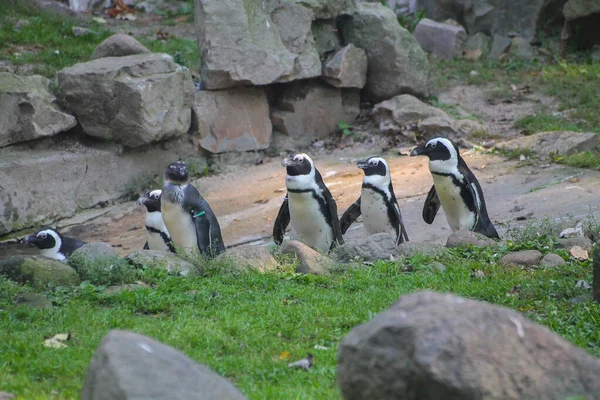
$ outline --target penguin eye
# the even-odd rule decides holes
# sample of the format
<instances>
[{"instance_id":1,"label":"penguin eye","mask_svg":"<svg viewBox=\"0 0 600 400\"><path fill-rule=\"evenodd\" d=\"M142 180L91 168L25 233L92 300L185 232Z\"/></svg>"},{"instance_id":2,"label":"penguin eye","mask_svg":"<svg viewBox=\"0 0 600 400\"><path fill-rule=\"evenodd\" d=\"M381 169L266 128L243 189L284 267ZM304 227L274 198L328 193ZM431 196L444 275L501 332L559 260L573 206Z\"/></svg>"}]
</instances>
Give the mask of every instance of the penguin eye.
<instances>
[{"instance_id":1,"label":"penguin eye","mask_svg":"<svg viewBox=\"0 0 600 400\"><path fill-rule=\"evenodd\" d=\"M48 236L47 235L46 233L42 233L38 234L38 237L42 239L44 239Z\"/></svg>"},{"instance_id":2,"label":"penguin eye","mask_svg":"<svg viewBox=\"0 0 600 400\"><path fill-rule=\"evenodd\" d=\"M373 161L372 161L369 163L373 166L377 166L379 163L379 161L375 160Z\"/></svg>"},{"instance_id":3,"label":"penguin eye","mask_svg":"<svg viewBox=\"0 0 600 400\"><path fill-rule=\"evenodd\" d=\"M436 148L437 144L437 142L434 142L430 144L431 148Z\"/></svg>"},{"instance_id":4,"label":"penguin eye","mask_svg":"<svg viewBox=\"0 0 600 400\"><path fill-rule=\"evenodd\" d=\"M297 161L303 161L304 159L304 157L302 156L296 156L294 159Z\"/></svg>"}]
</instances>

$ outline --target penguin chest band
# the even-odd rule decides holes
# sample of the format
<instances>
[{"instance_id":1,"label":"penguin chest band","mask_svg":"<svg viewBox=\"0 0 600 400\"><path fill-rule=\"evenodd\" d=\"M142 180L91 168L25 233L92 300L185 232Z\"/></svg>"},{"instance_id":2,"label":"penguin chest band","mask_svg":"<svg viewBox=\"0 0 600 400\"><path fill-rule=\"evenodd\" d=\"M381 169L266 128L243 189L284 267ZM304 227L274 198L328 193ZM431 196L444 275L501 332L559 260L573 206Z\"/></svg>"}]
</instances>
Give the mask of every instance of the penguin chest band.
<instances>
[{"instance_id":1,"label":"penguin chest band","mask_svg":"<svg viewBox=\"0 0 600 400\"><path fill-rule=\"evenodd\" d=\"M197 241L195 224L191 215L185 212L183 208L178 204L165 200L162 205L162 217L165 222L172 239L176 246L184 248L187 252L194 251L198 251L198 246Z\"/></svg>"},{"instance_id":2,"label":"penguin chest band","mask_svg":"<svg viewBox=\"0 0 600 400\"><path fill-rule=\"evenodd\" d=\"M436 191L447 218L448 223L453 231L462 230L470 230L474 227L476 220L476 215L468 209L461 195L461 187L456 185L452 176L435 174L432 175Z\"/></svg>"},{"instance_id":3,"label":"penguin chest band","mask_svg":"<svg viewBox=\"0 0 600 400\"><path fill-rule=\"evenodd\" d=\"M328 251L333 239L333 232L324 215L319 201L315 197L313 190L299 193L288 192L289 200L289 208L292 231L292 235L299 239L309 246L324 251Z\"/></svg>"},{"instance_id":4,"label":"penguin chest band","mask_svg":"<svg viewBox=\"0 0 600 400\"><path fill-rule=\"evenodd\" d=\"M363 225L366 233L370 235L384 232L392 234L395 237L397 233L394 227L391 225L388 214L388 208L382 194L367 188L363 188L361 195L361 213L363 216Z\"/></svg>"}]
</instances>

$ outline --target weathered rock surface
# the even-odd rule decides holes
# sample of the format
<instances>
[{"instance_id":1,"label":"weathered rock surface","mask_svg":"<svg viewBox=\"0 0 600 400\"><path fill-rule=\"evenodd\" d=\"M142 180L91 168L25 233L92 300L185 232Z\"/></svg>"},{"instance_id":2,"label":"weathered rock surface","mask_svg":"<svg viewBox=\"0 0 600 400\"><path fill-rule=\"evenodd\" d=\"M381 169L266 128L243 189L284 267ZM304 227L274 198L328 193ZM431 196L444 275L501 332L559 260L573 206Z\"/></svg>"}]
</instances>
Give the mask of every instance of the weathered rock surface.
<instances>
[{"instance_id":1,"label":"weathered rock surface","mask_svg":"<svg viewBox=\"0 0 600 400\"><path fill-rule=\"evenodd\" d=\"M499 146L509 150L516 150L522 148L529 149L541 155L547 155L551 153L562 155L569 155L581 152L589 151L593 151L599 143L598 135L594 133L563 131L554 131L550 132L543 132L509 141Z\"/></svg>"},{"instance_id":2,"label":"weathered rock surface","mask_svg":"<svg viewBox=\"0 0 600 400\"><path fill-rule=\"evenodd\" d=\"M370 262L378 260L389 260L390 256L397 255L397 248L394 237L387 233L380 233L358 238L347 239L343 245L337 247L332 250L332 257L337 261L341 263L347 263L359 260Z\"/></svg>"},{"instance_id":3,"label":"weathered rock surface","mask_svg":"<svg viewBox=\"0 0 600 400\"><path fill-rule=\"evenodd\" d=\"M100 242L92 242L84 245L73 252L70 257L70 262L72 261L71 258L80 262L84 262L93 263L99 260L110 258L117 257L117 254L113 247L108 243Z\"/></svg>"},{"instance_id":4,"label":"weathered rock surface","mask_svg":"<svg viewBox=\"0 0 600 400\"><path fill-rule=\"evenodd\" d=\"M4 147L12 144L54 135L74 127L77 123L76 118L62 111L56 103L51 81L44 77L36 75L32 76L20 76L5 72L0 72L0 147Z\"/></svg>"},{"instance_id":5,"label":"weathered rock surface","mask_svg":"<svg viewBox=\"0 0 600 400\"><path fill-rule=\"evenodd\" d=\"M483 247L496 246L497 242L492 239L478 233L470 231L463 230L459 230L452 233L448 238L446 243L446 247L451 248L470 246Z\"/></svg>"},{"instance_id":6,"label":"weathered rock surface","mask_svg":"<svg viewBox=\"0 0 600 400\"><path fill-rule=\"evenodd\" d=\"M270 118L268 101L263 88L253 87L237 88L215 91L197 91L195 95L194 114L194 126L198 126L198 134L195 139L201 147L213 153L218 153L230 151L246 151L264 149L269 147L272 131L272 126Z\"/></svg>"},{"instance_id":7,"label":"weathered rock surface","mask_svg":"<svg viewBox=\"0 0 600 400\"><path fill-rule=\"evenodd\" d=\"M13 302L17 305L21 305L39 309L44 309L52 307L52 303L46 295L40 293L31 292L25 293L17 296Z\"/></svg>"},{"instance_id":8,"label":"weathered rock surface","mask_svg":"<svg viewBox=\"0 0 600 400\"><path fill-rule=\"evenodd\" d=\"M337 372L338 382L345 400L362 399L494 399L525 398L563 399L571 397L595 397L600 391L600 360L596 359L544 327L531 322L515 311L493 305L448 294L440 294L426 291L403 296L391 308L364 324L356 327L345 336L339 348Z\"/></svg>"},{"instance_id":9,"label":"weathered rock surface","mask_svg":"<svg viewBox=\"0 0 600 400\"><path fill-rule=\"evenodd\" d=\"M591 48L595 45L600 44L600 2L592 0L568 0L564 6L563 11L565 19L565 27L577 42L578 45L587 48Z\"/></svg>"},{"instance_id":10,"label":"weathered rock surface","mask_svg":"<svg viewBox=\"0 0 600 400\"><path fill-rule=\"evenodd\" d=\"M506 267L515 266L534 266L538 264L542 258L542 254L537 250L523 250L509 253L501 257L498 262L500 266Z\"/></svg>"},{"instance_id":11,"label":"weathered rock surface","mask_svg":"<svg viewBox=\"0 0 600 400\"><path fill-rule=\"evenodd\" d=\"M101 58L85 63L81 63L59 71L57 75L61 94L87 134L94 137L117 142L129 147L136 147L185 134L190 127L194 88L189 70L177 65L168 54L139 54L130 56Z\"/></svg>"},{"instance_id":12,"label":"weathered rock surface","mask_svg":"<svg viewBox=\"0 0 600 400\"><path fill-rule=\"evenodd\" d=\"M448 60L461 55L467 38L467 34L462 26L458 26L436 22L430 19L424 18L417 25L414 32L414 36L424 50L442 59Z\"/></svg>"},{"instance_id":13,"label":"weathered rock surface","mask_svg":"<svg viewBox=\"0 0 600 400\"><path fill-rule=\"evenodd\" d=\"M596 243L594 247L593 260L593 295L595 300L600 303L600 244Z\"/></svg>"},{"instance_id":14,"label":"weathered rock surface","mask_svg":"<svg viewBox=\"0 0 600 400\"><path fill-rule=\"evenodd\" d=\"M422 243L406 242L398 245L396 251L393 255L396 256L410 257L414 256L418 254L427 256L432 257L442 254L444 251L444 246L436 243L428 242Z\"/></svg>"},{"instance_id":15,"label":"weathered rock surface","mask_svg":"<svg viewBox=\"0 0 600 400\"><path fill-rule=\"evenodd\" d=\"M567 238L560 238L555 240L555 247L560 249L564 249L568 251L575 246L579 246L585 250L591 253L593 243L589 238L585 237L571 237Z\"/></svg>"},{"instance_id":16,"label":"weathered rock surface","mask_svg":"<svg viewBox=\"0 0 600 400\"><path fill-rule=\"evenodd\" d=\"M0 258L0 274L5 276L14 281L25 284L26 283L40 288L44 288L49 284L64 286L77 285L81 282L74 269L62 262L41 256L12 256Z\"/></svg>"},{"instance_id":17,"label":"weathered rock surface","mask_svg":"<svg viewBox=\"0 0 600 400\"><path fill-rule=\"evenodd\" d=\"M466 57L474 59L485 58L489 53L491 49L492 38L481 32L469 35L465 43Z\"/></svg>"},{"instance_id":18,"label":"weathered rock surface","mask_svg":"<svg viewBox=\"0 0 600 400\"><path fill-rule=\"evenodd\" d=\"M512 43L509 37L498 35L493 35L492 40L491 48L487 58L498 59L507 54L509 51Z\"/></svg>"},{"instance_id":19,"label":"weathered rock surface","mask_svg":"<svg viewBox=\"0 0 600 400\"><path fill-rule=\"evenodd\" d=\"M103 8L107 8L111 7L111 0L69 0L66 2L73 11L80 12L90 11L94 10L95 11L99 11L103 9Z\"/></svg>"},{"instance_id":20,"label":"weathered rock surface","mask_svg":"<svg viewBox=\"0 0 600 400\"><path fill-rule=\"evenodd\" d=\"M295 240L290 240L283 245L281 249L282 254L290 255L297 258L299 264L296 269L296 272L301 273L318 275L327 274L330 268L334 265L334 261L327 256L323 255L304 244Z\"/></svg>"},{"instance_id":21,"label":"weathered rock surface","mask_svg":"<svg viewBox=\"0 0 600 400\"><path fill-rule=\"evenodd\" d=\"M539 264L544 267L557 267L562 266L566 264L565 260L560 256L556 254L550 253L551 254L546 254L542 259Z\"/></svg>"},{"instance_id":22,"label":"weathered rock surface","mask_svg":"<svg viewBox=\"0 0 600 400\"><path fill-rule=\"evenodd\" d=\"M218 258L223 258L231 260L237 269L242 270L250 269L263 272L275 271L278 267L278 263L265 247L259 246L244 245L228 249L225 253L221 254Z\"/></svg>"},{"instance_id":23,"label":"weathered rock surface","mask_svg":"<svg viewBox=\"0 0 600 400\"><path fill-rule=\"evenodd\" d=\"M373 101L382 101L397 95L406 93L421 96L429 95L429 74L430 70L426 55L412 35L399 24L396 16L392 10L378 3L359 3L358 12L351 18L344 19L339 25L343 36L348 42L365 50L368 59L367 82L364 88L364 93Z\"/></svg>"},{"instance_id":24,"label":"weathered rock surface","mask_svg":"<svg viewBox=\"0 0 600 400\"><path fill-rule=\"evenodd\" d=\"M168 399L172 400L195 399L206 400L210 399L241 400L246 399L230 382L205 366L197 363L175 349L146 337L132 332L112 330L101 341L88 367L84 381L81 400L92 400Z\"/></svg>"},{"instance_id":25,"label":"weathered rock surface","mask_svg":"<svg viewBox=\"0 0 600 400\"><path fill-rule=\"evenodd\" d=\"M335 19L328 19L326 20L317 20L313 21L311 28L315 43L316 48L319 55L323 56L340 49L342 40L338 31Z\"/></svg>"},{"instance_id":26,"label":"weathered rock surface","mask_svg":"<svg viewBox=\"0 0 600 400\"><path fill-rule=\"evenodd\" d=\"M510 48L511 54L513 54L519 58L526 59L530 59L534 58L536 54L535 50L528 40L521 37L516 37L511 39L511 44Z\"/></svg>"},{"instance_id":27,"label":"weathered rock surface","mask_svg":"<svg viewBox=\"0 0 600 400\"><path fill-rule=\"evenodd\" d=\"M196 268L194 265L172 253L156 250L137 250L127 255L125 259L135 266L144 266L151 269L162 269L171 272L178 273L183 276L194 274Z\"/></svg>"},{"instance_id":28,"label":"weathered rock surface","mask_svg":"<svg viewBox=\"0 0 600 400\"><path fill-rule=\"evenodd\" d=\"M325 62L322 73L325 81L336 87L355 88L362 89L366 83L367 73L367 57L365 51L351 44L348 44L337 52Z\"/></svg>"},{"instance_id":29,"label":"weathered rock surface","mask_svg":"<svg viewBox=\"0 0 600 400\"><path fill-rule=\"evenodd\" d=\"M335 88L317 81L293 83L286 86L282 93L278 97L271 111L271 119L274 129L291 137L298 146L306 146L316 139L324 138L334 132L341 120L349 124L355 120L360 111L359 107L360 97L357 89L343 89Z\"/></svg>"},{"instance_id":30,"label":"weathered rock surface","mask_svg":"<svg viewBox=\"0 0 600 400\"><path fill-rule=\"evenodd\" d=\"M133 37L125 34L118 33L109 37L99 44L94 51L91 57L91 60L107 57L119 57L140 54L147 54L151 53L149 50Z\"/></svg>"}]
</instances>

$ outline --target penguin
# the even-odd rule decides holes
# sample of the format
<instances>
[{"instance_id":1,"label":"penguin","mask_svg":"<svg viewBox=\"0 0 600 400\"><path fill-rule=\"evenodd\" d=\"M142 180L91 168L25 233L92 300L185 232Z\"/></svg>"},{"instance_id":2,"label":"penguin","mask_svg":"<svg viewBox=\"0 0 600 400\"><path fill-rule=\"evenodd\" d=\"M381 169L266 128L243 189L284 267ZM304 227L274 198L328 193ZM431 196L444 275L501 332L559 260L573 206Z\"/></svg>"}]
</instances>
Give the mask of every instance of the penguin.
<instances>
[{"instance_id":1,"label":"penguin","mask_svg":"<svg viewBox=\"0 0 600 400\"><path fill-rule=\"evenodd\" d=\"M360 197L348 208L340 219L341 231L343 235L362 213L363 217L363 226L367 235L385 232L389 233L396 239L396 245L409 241L392 185L389 166L385 159L375 156L357 163L357 167L364 171L364 177Z\"/></svg>"},{"instance_id":2,"label":"penguin","mask_svg":"<svg viewBox=\"0 0 600 400\"><path fill-rule=\"evenodd\" d=\"M445 138L438 137L430 140L425 144L412 149L411 156L426 155L429 159L429 168L433 178L434 184L428 194L423 209L423 218L427 224L432 224L440 206L443 208L452 231L463 230L468 230L476 232L491 238L500 239L498 234L488 215L482 189L474 174L470 170L460 154L457 146L449 140Z\"/></svg>"},{"instance_id":3,"label":"penguin","mask_svg":"<svg viewBox=\"0 0 600 400\"><path fill-rule=\"evenodd\" d=\"M164 223L175 246L183 249L187 252L197 252L209 258L215 257L225 251L225 246L222 237L218 220L209 205L194 186L189 183L188 169L185 163L178 160L167 167L164 174L164 184L161 197L161 210Z\"/></svg>"},{"instance_id":4,"label":"penguin","mask_svg":"<svg viewBox=\"0 0 600 400\"><path fill-rule=\"evenodd\" d=\"M20 243L25 244L32 244L41 250L41 255L50 258L61 261L65 260L77 249L86 244L86 242L75 239L62 236L59 232L54 229L46 227L42 227L32 234L21 239Z\"/></svg>"},{"instance_id":5,"label":"penguin","mask_svg":"<svg viewBox=\"0 0 600 400\"><path fill-rule=\"evenodd\" d=\"M172 243L170 235L164 223L161 212L161 190L149 190L137 200L136 204L145 206L147 211L145 217L145 226L147 233L147 240L143 249L167 251L168 252L175 252L175 249Z\"/></svg>"},{"instance_id":6,"label":"penguin","mask_svg":"<svg viewBox=\"0 0 600 400\"><path fill-rule=\"evenodd\" d=\"M292 154L282 161L282 166L286 167L286 181L287 193L281 206L274 225L273 232L274 241L277 245L282 243L285 231L290 221L292 228L292 238L299 240L316 250L326 253L330 251L335 245L344 243L337 213L337 205L330 192L323 182L321 175L308 155L304 154Z\"/></svg>"}]
</instances>

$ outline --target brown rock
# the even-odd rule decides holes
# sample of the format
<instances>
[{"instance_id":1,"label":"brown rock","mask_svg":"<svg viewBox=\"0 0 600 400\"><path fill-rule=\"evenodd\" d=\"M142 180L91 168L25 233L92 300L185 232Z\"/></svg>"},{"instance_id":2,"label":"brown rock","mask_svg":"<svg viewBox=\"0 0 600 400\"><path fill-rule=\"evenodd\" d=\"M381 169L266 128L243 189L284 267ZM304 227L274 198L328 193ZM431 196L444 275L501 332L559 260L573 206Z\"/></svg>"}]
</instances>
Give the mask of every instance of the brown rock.
<instances>
[{"instance_id":1,"label":"brown rock","mask_svg":"<svg viewBox=\"0 0 600 400\"><path fill-rule=\"evenodd\" d=\"M518 266L534 266L538 264L542 258L541 252L534 250L524 250L522 251L512 252L507 254L500 258L499 265L505 267L517 265Z\"/></svg>"},{"instance_id":2,"label":"brown rock","mask_svg":"<svg viewBox=\"0 0 600 400\"><path fill-rule=\"evenodd\" d=\"M107 57L119 57L137 54L147 54L152 53L138 41L129 35L119 33L109 37L99 44L94 51L91 57L91 60Z\"/></svg>"},{"instance_id":3,"label":"brown rock","mask_svg":"<svg viewBox=\"0 0 600 400\"><path fill-rule=\"evenodd\" d=\"M522 148L529 149L538 154L545 155L552 153L560 155L567 155L589 151L593 151L600 142L597 134L590 132L553 131L551 132L543 132L528 136L522 137L506 142L500 147L510 150L516 150Z\"/></svg>"},{"instance_id":4,"label":"brown rock","mask_svg":"<svg viewBox=\"0 0 600 400\"><path fill-rule=\"evenodd\" d=\"M234 263L236 268L241 270L252 269L262 272L267 272L276 270L278 267L278 263L265 247L246 245L231 248L219 256L219 258L229 259Z\"/></svg>"},{"instance_id":5,"label":"brown rock","mask_svg":"<svg viewBox=\"0 0 600 400\"><path fill-rule=\"evenodd\" d=\"M333 55L323 66L323 70L322 75L328 83L336 87L356 88L360 89L364 87L366 83L367 69L367 57L365 51L351 44L348 44Z\"/></svg>"},{"instance_id":6,"label":"brown rock","mask_svg":"<svg viewBox=\"0 0 600 400\"><path fill-rule=\"evenodd\" d=\"M565 265L566 263L562 257L556 254L551 253L546 255L545 255L540 262L540 266L549 267L557 267Z\"/></svg>"},{"instance_id":7,"label":"brown rock","mask_svg":"<svg viewBox=\"0 0 600 400\"><path fill-rule=\"evenodd\" d=\"M564 249L568 251L575 246L579 246L588 252L592 252L592 242L589 238L585 237L571 237L569 238L561 238L557 239L555 243L555 247L560 249Z\"/></svg>"},{"instance_id":8,"label":"brown rock","mask_svg":"<svg viewBox=\"0 0 600 400\"><path fill-rule=\"evenodd\" d=\"M417 25L414 32L414 36L424 50L440 58L448 60L460 55L464 47L467 36L465 29L459 25L437 22L424 17Z\"/></svg>"},{"instance_id":9,"label":"brown rock","mask_svg":"<svg viewBox=\"0 0 600 400\"><path fill-rule=\"evenodd\" d=\"M481 247L494 246L497 244L494 240L475 232L462 230L460 230L452 233L448 238L446 243L446 247L451 248L459 247L464 246L474 246Z\"/></svg>"},{"instance_id":10,"label":"brown rock","mask_svg":"<svg viewBox=\"0 0 600 400\"><path fill-rule=\"evenodd\" d=\"M317 252L301 242L295 240L291 240L284 244L281 250L283 254L291 255L297 257L299 264L295 272L310 274L320 275L328 273L330 268L334 265L334 261L328 257Z\"/></svg>"}]
</instances>

